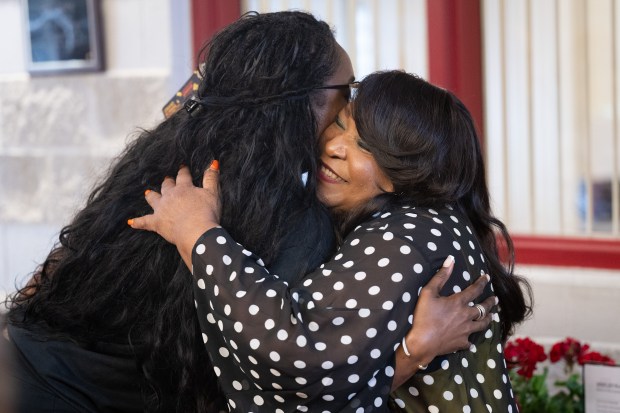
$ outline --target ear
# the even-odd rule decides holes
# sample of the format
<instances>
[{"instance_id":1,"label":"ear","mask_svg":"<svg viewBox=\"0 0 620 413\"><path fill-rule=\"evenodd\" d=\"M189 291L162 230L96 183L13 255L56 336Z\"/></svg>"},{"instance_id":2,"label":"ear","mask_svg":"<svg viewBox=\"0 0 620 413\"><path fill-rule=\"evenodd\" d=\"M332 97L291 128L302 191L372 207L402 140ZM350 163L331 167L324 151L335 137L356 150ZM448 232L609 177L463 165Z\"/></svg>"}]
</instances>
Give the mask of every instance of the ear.
<instances>
[{"instance_id":1,"label":"ear","mask_svg":"<svg viewBox=\"0 0 620 413\"><path fill-rule=\"evenodd\" d=\"M385 192L388 193L392 193L395 191L394 186L390 178L381 170L379 170L381 175L379 183L379 187Z\"/></svg>"},{"instance_id":2,"label":"ear","mask_svg":"<svg viewBox=\"0 0 620 413\"><path fill-rule=\"evenodd\" d=\"M379 189L384 193L391 193L393 194L395 192L393 184L388 180L386 180L385 183L380 183L378 186Z\"/></svg>"},{"instance_id":3,"label":"ear","mask_svg":"<svg viewBox=\"0 0 620 413\"><path fill-rule=\"evenodd\" d=\"M382 191L386 193L394 193L394 185L389 177L379 165L376 159L372 153L371 154L374 165L376 175L375 182L378 188Z\"/></svg>"}]
</instances>

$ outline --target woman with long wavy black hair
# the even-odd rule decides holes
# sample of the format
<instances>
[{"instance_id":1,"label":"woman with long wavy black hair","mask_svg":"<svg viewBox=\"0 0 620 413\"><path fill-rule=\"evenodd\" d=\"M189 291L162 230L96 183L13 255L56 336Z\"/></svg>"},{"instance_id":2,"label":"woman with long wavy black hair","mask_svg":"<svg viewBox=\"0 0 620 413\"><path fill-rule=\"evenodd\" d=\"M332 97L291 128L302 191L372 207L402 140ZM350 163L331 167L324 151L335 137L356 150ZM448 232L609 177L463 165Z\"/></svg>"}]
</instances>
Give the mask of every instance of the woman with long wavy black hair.
<instances>
[{"instance_id":1,"label":"woman with long wavy black hair","mask_svg":"<svg viewBox=\"0 0 620 413\"><path fill-rule=\"evenodd\" d=\"M326 85L346 85L354 78L350 62L327 24L299 11L259 15L246 15L216 35L205 50L198 99L202 99L200 115L182 109L151 131L143 131L114 162L103 181L93 190L86 204L60 233L59 241L32 278L31 282L13 297L8 317L10 339L15 346L20 397L17 411L42 411L53 404L58 411L176 411L183 412L214 411L218 401L216 379L199 331L192 297L191 276L174 247L154 234L133 231L125 225L128 218L150 211L142 195L145 188L157 188L164 177L176 174L179 164L186 164L199 176L215 156L233 160L236 166L221 176L228 185L222 196L227 209L222 219L238 238L259 252L272 269L294 263L299 276L319 264L332 247L331 223L314 194L314 184L317 130L324 128L347 101L348 87L318 89ZM310 177L305 185L300 176L305 173Z\"/></svg>"}]
</instances>

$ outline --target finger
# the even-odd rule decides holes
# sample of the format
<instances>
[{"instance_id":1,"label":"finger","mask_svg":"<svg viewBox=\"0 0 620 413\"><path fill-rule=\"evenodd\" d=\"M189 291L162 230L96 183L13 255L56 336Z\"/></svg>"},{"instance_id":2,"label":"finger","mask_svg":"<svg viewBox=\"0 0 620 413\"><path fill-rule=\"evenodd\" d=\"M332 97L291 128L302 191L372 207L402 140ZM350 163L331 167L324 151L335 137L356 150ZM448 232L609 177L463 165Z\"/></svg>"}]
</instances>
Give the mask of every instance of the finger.
<instances>
[{"instance_id":1,"label":"finger","mask_svg":"<svg viewBox=\"0 0 620 413\"><path fill-rule=\"evenodd\" d=\"M489 325L492 320L492 314L488 313L487 313L483 319L477 320L472 321L471 326L472 328L471 333L481 331L488 328Z\"/></svg>"},{"instance_id":2,"label":"finger","mask_svg":"<svg viewBox=\"0 0 620 413\"><path fill-rule=\"evenodd\" d=\"M166 190L174 188L176 185L175 179L171 177L168 176L164 178L164 179L161 186L161 191L163 194Z\"/></svg>"},{"instance_id":3,"label":"finger","mask_svg":"<svg viewBox=\"0 0 620 413\"><path fill-rule=\"evenodd\" d=\"M492 316L492 309L497 303L497 299L495 296L491 296L482 302L473 307L472 308L472 319L476 326L474 331L477 331L485 327L490 323ZM478 310L477 305L483 306L484 312L484 316L481 318L479 318L481 314L479 308Z\"/></svg>"},{"instance_id":4,"label":"finger","mask_svg":"<svg viewBox=\"0 0 620 413\"><path fill-rule=\"evenodd\" d=\"M454 264L454 257L451 255L449 255L444 262L442 266L434 276L429 281L424 288L430 290L434 294L438 296L441 289L449 278L452 272Z\"/></svg>"},{"instance_id":5,"label":"finger","mask_svg":"<svg viewBox=\"0 0 620 413\"><path fill-rule=\"evenodd\" d=\"M158 192L147 189L145 192L145 198L148 204L155 210L161 198L161 194L158 193Z\"/></svg>"},{"instance_id":6,"label":"finger","mask_svg":"<svg viewBox=\"0 0 620 413\"><path fill-rule=\"evenodd\" d=\"M494 306L498 304L498 300L496 296L492 296L487 298L487 299L480 303L485 309L486 310L486 314L490 314Z\"/></svg>"},{"instance_id":7,"label":"finger","mask_svg":"<svg viewBox=\"0 0 620 413\"><path fill-rule=\"evenodd\" d=\"M204 172L203 177L203 188L209 190L210 192L217 193L219 189L219 162L215 159L211 164L209 168Z\"/></svg>"},{"instance_id":8,"label":"finger","mask_svg":"<svg viewBox=\"0 0 620 413\"><path fill-rule=\"evenodd\" d=\"M179 170L177 174L176 180L176 184L179 185L192 185L193 187L193 182L192 177L190 171L188 167L184 165Z\"/></svg>"},{"instance_id":9,"label":"finger","mask_svg":"<svg viewBox=\"0 0 620 413\"><path fill-rule=\"evenodd\" d=\"M479 311L474 307L476 309L476 313L473 318L474 322L475 330L473 331L479 331L487 327L490 323L492 319L492 308L497 304L497 297L493 296L478 304L484 307L485 313L484 318L478 319L479 315Z\"/></svg>"},{"instance_id":10,"label":"finger","mask_svg":"<svg viewBox=\"0 0 620 413\"><path fill-rule=\"evenodd\" d=\"M466 339L463 345L460 350L467 350L471 348L472 344L472 343L467 340Z\"/></svg>"},{"instance_id":11,"label":"finger","mask_svg":"<svg viewBox=\"0 0 620 413\"><path fill-rule=\"evenodd\" d=\"M489 274L484 274L479 277L475 282L459 293L461 299L465 302L472 302L483 293L485 287L490 280Z\"/></svg>"},{"instance_id":12,"label":"finger","mask_svg":"<svg viewBox=\"0 0 620 413\"><path fill-rule=\"evenodd\" d=\"M213 170L214 171L219 172L219 161L215 159L211 162L209 169Z\"/></svg>"},{"instance_id":13,"label":"finger","mask_svg":"<svg viewBox=\"0 0 620 413\"><path fill-rule=\"evenodd\" d=\"M129 219L127 222L129 226L135 229L146 230L151 231L155 231L153 215L147 215L140 217Z\"/></svg>"}]
</instances>

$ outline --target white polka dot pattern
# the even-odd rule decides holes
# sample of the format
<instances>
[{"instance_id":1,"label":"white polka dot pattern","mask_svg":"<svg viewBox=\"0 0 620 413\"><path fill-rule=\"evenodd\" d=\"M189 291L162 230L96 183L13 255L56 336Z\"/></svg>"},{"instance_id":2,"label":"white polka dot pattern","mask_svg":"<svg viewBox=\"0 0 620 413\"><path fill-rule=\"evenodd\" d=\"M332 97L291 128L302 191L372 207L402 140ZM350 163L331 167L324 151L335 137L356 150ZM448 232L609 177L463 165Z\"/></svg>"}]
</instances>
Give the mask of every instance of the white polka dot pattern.
<instances>
[{"instance_id":1,"label":"white polka dot pattern","mask_svg":"<svg viewBox=\"0 0 620 413\"><path fill-rule=\"evenodd\" d=\"M456 257L455 273L464 276L451 278L446 288L458 292L476 279L469 274L479 274L484 262L472 259L473 250L481 250L466 225L467 219L455 211L444 209L404 208L395 212L382 214L363 224L346 239L334 259L308 275L298 284L290 286L278 277L269 273L260 259L239 245L221 228L211 229L200 238L193 255L196 304L205 345L210 354L231 412L272 411L344 412L385 411L389 402L393 409L413 404L423 407L418 411L458 411L468 405L474 411L480 411L471 398L477 398L494 408L501 402L507 406L514 402L506 389L509 384L501 381L501 353L493 352L493 359L467 351L453 354L423 374L415 375L396 400L390 400L389 391L394 374L393 353L410 327L412 314L420 289L429 280L449 253ZM458 387L472 384L469 400L461 400L463 393ZM493 330L489 337L479 337L486 343L498 340L499 334ZM484 357L484 371L472 371L479 368L477 357ZM493 389L483 390L485 385L493 385ZM450 376L447 381L438 372ZM434 392L437 397L425 398Z\"/></svg>"}]
</instances>

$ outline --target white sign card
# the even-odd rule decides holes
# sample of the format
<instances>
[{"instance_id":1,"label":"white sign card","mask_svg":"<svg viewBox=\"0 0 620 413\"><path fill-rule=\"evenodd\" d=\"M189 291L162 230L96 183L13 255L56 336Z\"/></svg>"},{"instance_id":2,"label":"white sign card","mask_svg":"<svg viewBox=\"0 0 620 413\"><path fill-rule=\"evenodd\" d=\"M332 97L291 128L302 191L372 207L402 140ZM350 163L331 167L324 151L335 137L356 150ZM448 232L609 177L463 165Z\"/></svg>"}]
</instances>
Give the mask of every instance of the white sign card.
<instances>
[{"instance_id":1,"label":"white sign card","mask_svg":"<svg viewBox=\"0 0 620 413\"><path fill-rule=\"evenodd\" d=\"M596 364L585 364L583 367L583 374L585 405L585 413L620 413L620 365L613 366Z\"/></svg>"}]
</instances>

